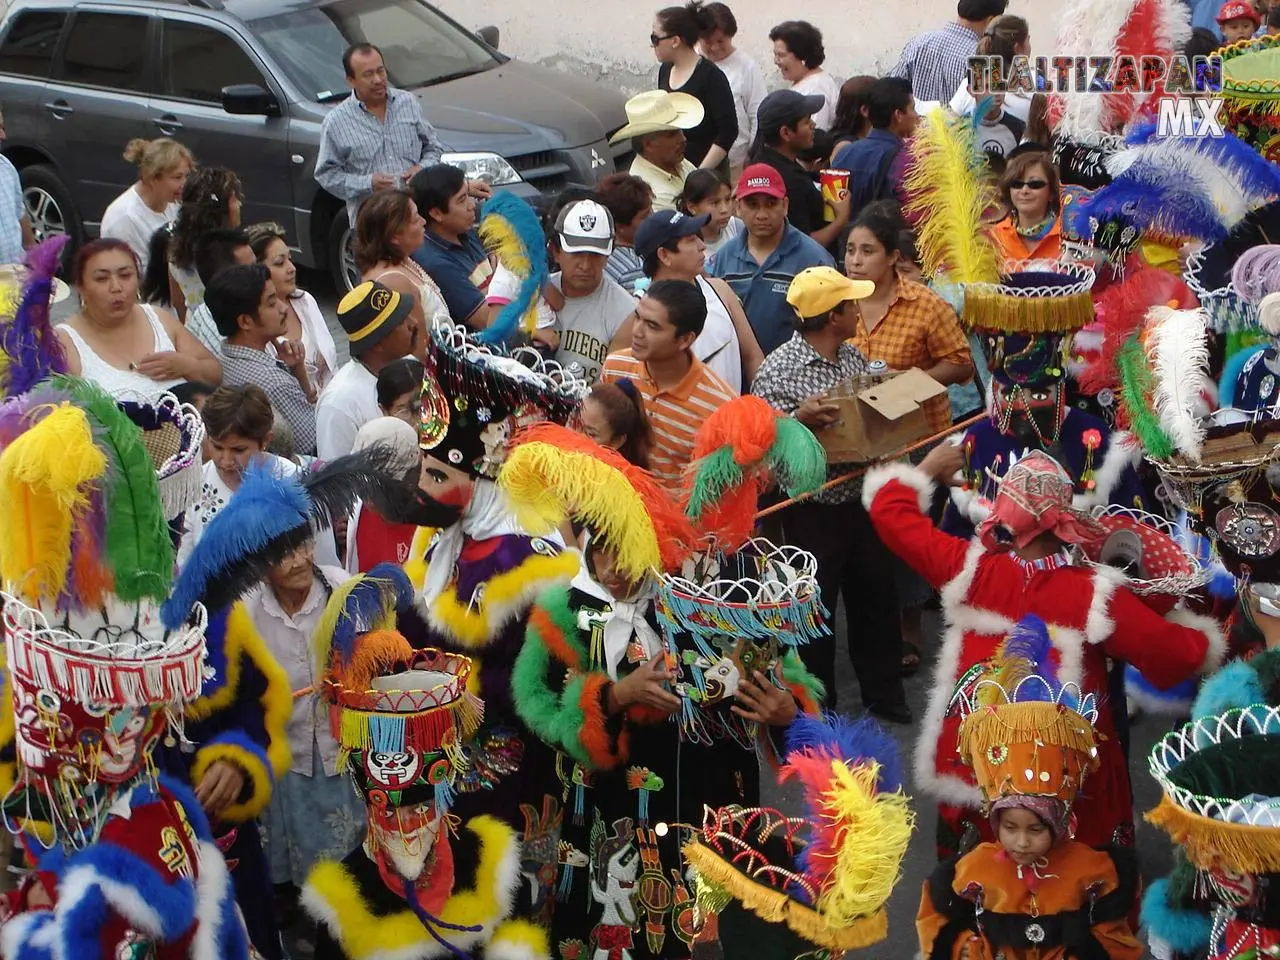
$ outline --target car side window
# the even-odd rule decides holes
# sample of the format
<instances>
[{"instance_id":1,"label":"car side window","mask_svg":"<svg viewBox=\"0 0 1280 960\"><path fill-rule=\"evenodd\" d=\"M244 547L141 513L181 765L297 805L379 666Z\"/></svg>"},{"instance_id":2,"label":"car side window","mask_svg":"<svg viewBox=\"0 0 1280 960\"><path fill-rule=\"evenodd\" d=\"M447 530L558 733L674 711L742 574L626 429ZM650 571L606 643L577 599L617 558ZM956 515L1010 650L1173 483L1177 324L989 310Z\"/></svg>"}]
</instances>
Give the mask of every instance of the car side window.
<instances>
[{"instance_id":1,"label":"car side window","mask_svg":"<svg viewBox=\"0 0 1280 960\"><path fill-rule=\"evenodd\" d=\"M145 92L146 52L149 17L114 13L77 12L63 52L60 80L102 88Z\"/></svg>"},{"instance_id":2,"label":"car side window","mask_svg":"<svg viewBox=\"0 0 1280 960\"><path fill-rule=\"evenodd\" d=\"M163 95L180 99L219 104L222 100L221 92L224 87L239 84L255 84L270 90L258 67L235 39L222 32L195 24L167 21L163 28L161 68L161 91Z\"/></svg>"},{"instance_id":3,"label":"car side window","mask_svg":"<svg viewBox=\"0 0 1280 960\"><path fill-rule=\"evenodd\" d=\"M44 79L50 74L54 52L67 17L66 11L24 11L18 15L0 47L0 72Z\"/></svg>"}]
</instances>

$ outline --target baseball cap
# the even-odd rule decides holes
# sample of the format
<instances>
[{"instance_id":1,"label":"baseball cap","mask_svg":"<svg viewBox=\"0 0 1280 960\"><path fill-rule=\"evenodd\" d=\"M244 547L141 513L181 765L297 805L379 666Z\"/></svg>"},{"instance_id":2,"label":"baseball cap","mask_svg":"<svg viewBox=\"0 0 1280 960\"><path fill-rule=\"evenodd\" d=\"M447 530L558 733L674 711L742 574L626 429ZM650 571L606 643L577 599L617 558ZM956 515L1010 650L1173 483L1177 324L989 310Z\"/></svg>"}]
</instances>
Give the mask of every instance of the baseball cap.
<instances>
[{"instance_id":1,"label":"baseball cap","mask_svg":"<svg viewBox=\"0 0 1280 960\"><path fill-rule=\"evenodd\" d=\"M607 208L593 200L584 199L569 204L559 213L555 225L561 251L568 253L592 253L608 256L612 253L614 240L614 221Z\"/></svg>"},{"instance_id":2,"label":"baseball cap","mask_svg":"<svg viewBox=\"0 0 1280 960\"><path fill-rule=\"evenodd\" d=\"M822 266L808 268L797 274L790 283L787 293L787 300L800 319L808 319L824 315L844 301L864 299L875 291L875 282L847 278L832 267Z\"/></svg>"},{"instance_id":3,"label":"baseball cap","mask_svg":"<svg viewBox=\"0 0 1280 960\"><path fill-rule=\"evenodd\" d=\"M793 89L783 89L769 93L761 102L757 110L757 136L771 135L784 126L793 126L802 119L818 112L825 106L826 98L822 95L805 95Z\"/></svg>"},{"instance_id":4,"label":"baseball cap","mask_svg":"<svg viewBox=\"0 0 1280 960\"><path fill-rule=\"evenodd\" d=\"M351 356L358 357L381 341L402 323L414 307L414 297L397 292L376 281L366 281L359 284L343 297L337 308L337 317L348 337Z\"/></svg>"},{"instance_id":5,"label":"baseball cap","mask_svg":"<svg viewBox=\"0 0 1280 960\"><path fill-rule=\"evenodd\" d=\"M1246 0L1228 0L1221 8L1215 20L1220 24L1236 19L1248 19L1257 24L1261 24L1261 18L1251 3Z\"/></svg>"},{"instance_id":6,"label":"baseball cap","mask_svg":"<svg viewBox=\"0 0 1280 960\"><path fill-rule=\"evenodd\" d=\"M786 198L787 193L785 184L780 173L769 164L757 163L746 166L740 177L735 194L739 200L752 195L762 194L780 199Z\"/></svg>"},{"instance_id":7,"label":"baseball cap","mask_svg":"<svg viewBox=\"0 0 1280 960\"><path fill-rule=\"evenodd\" d=\"M665 210L655 212L645 219L636 230L633 242L634 251L641 258L647 257L671 241L696 233L709 222L710 215L691 216L678 211Z\"/></svg>"}]
</instances>

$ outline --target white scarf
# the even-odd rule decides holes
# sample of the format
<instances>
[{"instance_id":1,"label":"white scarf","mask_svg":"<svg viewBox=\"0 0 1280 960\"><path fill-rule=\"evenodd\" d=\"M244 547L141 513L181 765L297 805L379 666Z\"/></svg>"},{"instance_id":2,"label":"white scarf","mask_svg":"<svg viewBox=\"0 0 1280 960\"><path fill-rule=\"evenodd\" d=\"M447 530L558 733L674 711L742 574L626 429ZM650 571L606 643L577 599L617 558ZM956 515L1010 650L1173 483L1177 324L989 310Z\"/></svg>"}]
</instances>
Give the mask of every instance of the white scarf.
<instances>
[{"instance_id":1,"label":"white scarf","mask_svg":"<svg viewBox=\"0 0 1280 960\"><path fill-rule=\"evenodd\" d=\"M632 599L624 601L615 599L607 589L592 579L584 564L572 582L573 587L607 604L601 615L604 620L603 649L606 669L611 679L617 681L617 668L627 651L634 636L644 648L646 661L654 656L662 647L661 640L645 618L652 602L653 588L647 584ZM578 627L590 636L591 629L591 611L581 610L578 614Z\"/></svg>"},{"instance_id":2,"label":"white scarf","mask_svg":"<svg viewBox=\"0 0 1280 960\"><path fill-rule=\"evenodd\" d=\"M528 536L528 532L520 528L501 491L494 482L486 479L477 479L474 483L472 496L459 521L438 533L438 538L429 558L421 596L424 607L429 608L448 586L456 563L466 542L484 540L499 536L516 535ZM541 538L564 549L563 539L556 530Z\"/></svg>"}]
</instances>

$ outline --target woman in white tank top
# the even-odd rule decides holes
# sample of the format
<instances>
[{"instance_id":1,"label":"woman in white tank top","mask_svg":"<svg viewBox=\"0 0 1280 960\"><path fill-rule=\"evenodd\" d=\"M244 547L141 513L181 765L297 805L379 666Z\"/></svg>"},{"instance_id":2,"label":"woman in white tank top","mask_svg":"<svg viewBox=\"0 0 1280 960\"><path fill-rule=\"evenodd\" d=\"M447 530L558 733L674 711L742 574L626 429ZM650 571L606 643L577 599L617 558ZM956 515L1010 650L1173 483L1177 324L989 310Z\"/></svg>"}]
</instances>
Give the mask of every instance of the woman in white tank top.
<instances>
[{"instance_id":1,"label":"woman in white tank top","mask_svg":"<svg viewBox=\"0 0 1280 960\"><path fill-rule=\"evenodd\" d=\"M134 394L152 398L185 381L202 381L217 385L223 376L218 360L169 313L138 301L139 279L136 256L124 240L104 239L85 245L77 259L76 287L81 299L80 310L55 330L66 353L70 373L92 381L114 396Z\"/></svg>"},{"instance_id":2,"label":"woman in white tank top","mask_svg":"<svg viewBox=\"0 0 1280 960\"><path fill-rule=\"evenodd\" d=\"M411 316L426 335L437 320L449 321L450 316L437 284L424 269L411 259L411 254L421 246L425 238L425 223L410 195L403 191L391 190L374 193L362 203L357 214L355 253L357 265L362 270L362 279L379 282L400 293L413 295L415 303Z\"/></svg>"}]
</instances>

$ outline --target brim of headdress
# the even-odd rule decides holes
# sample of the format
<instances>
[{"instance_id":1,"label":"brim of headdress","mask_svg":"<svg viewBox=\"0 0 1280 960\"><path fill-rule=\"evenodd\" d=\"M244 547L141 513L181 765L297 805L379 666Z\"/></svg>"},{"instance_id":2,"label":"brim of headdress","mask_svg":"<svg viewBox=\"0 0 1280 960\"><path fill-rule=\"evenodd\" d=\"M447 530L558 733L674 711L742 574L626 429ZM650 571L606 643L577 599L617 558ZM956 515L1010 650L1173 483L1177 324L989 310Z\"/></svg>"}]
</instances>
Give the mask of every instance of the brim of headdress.
<instances>
[{"instance_id":1,"label":"brim of headdress","mask_svg":"<svg viewBox=\"0 0 1280 960\"><path fill-rule=\"evenodd\" d=\"M1253 874L1280 872L1280 707L1258 705L1191 722L1157 742L1149 756L1149 769L1165 793L1159 805L1145 819L1169 833L1196 866L1202 869L1218 864L1238 873Z\"/></svg>"},{"instance_id":2,"label":"brim of headdress","mask_svg":"<svg viewBox=\"0 0 1280 960\"><path fill-rule=\"evenodd\" d=\"M1089 141L1060 137L1054 137L1053 160L1058 168L1064 185L1073 185L1094 191L1112 181L1106 166L1107 161L1124 147L1124 141L1122 136L1101 135Z\"/></svg>"},{"instance_id":3,"label":"brim of headdress","mask_svg":"<svg viewBox=\"0 0 1280 960\"><path fill-rule=\"evenodd\" d=\"M1052 700L1020 700L972 709L961 722L957 736L958 751L961 756L971 756L1014 743L1037 742L1076 752L1096 760L1097 742L1093 726L1096 713L1091 717Z\"/></svg>"},{"instance_id":4,"label":"brim of headdress","mask_svg":"<svg viewBox=\"0 0 1280 960\"><path fill-rule=\"evenodd\" d=\"M182 626L173 630L162 629L158 611L152 604L132 605L110 598L99 611L53 619L8 593L1 593L8 670L28 684L82 705L103 704L122 708L186 704L200 697L205 679L205 632L208 620L204 607L196 603Z\"/></svg>"},{"instance_id":5,"label":"brim of headdress","mask_svg":"<svg viewBox=\"0 0 1280 960\"><path fill-rule=\"evenodd\" d=\"M1228 111L1242 110L1262 116L1274 116L1280 112L1280 39L1272 35L1245 39L1218 51L1222 59L1222 87L1221 96Z\"/></svg>"},{"instance_id":6,"label":"brim of headdress","mask_svg":"<svg viewBox=\"0 0 1280 960\"><path fill-rule=\"evenodd\" d=\"M142 443L155 465L165 517L171 521L181 517L199 499L202 489L202 450L205 433L203 420L198 410L190 404L181 404L172 394L164 394L157 398L123 395L117 397L118 404L129 418L142 432Z\"/></svg>"},{"instance_id":7,"label":"brim of headdress","mask_svg":"<svg viewBox=\"0 0 1280 960\"><path fill-rule=\"evenodd\" d=\"M1225 483L1238 476L1255 471L1280 460L1280 419L1255 419L1249 412L1224 409L1215 412L1216 422L1208 425L1198 461L1190 461L1178 452L1167 460L1147 457L1164 479L1166 489L1177 505L1194 513L1199 511L1199 495L1207 488ZM1223 422L1229 416L1236 422Z\"/></svg>"},{"instance_id":8,"label":"brim of headdress","mask_svg":"<svg viewBox=\"0 0 1280 960\"><path fill-rule=\"evenodd\" d=\"M1094 508L1093 517L1105 530L1105 538L1082 545L1081 549L1085 562L1091 566L1112 570L1117 569L1108 561L1108 543L1116 547L1114 538L1127 539L1140 548L1144 576L1140 578L1126 574L1126 586L1138 595L1168 594L1180 596L1205 584L1211 573L1197 557L1182 547L1177 526L1166 518L1124 505L1110 504Z\"/></svg>"},{"instance_id":9,"label":"brim of headdress","mask_svg":"<svg viewBox=\"0 0 1280 960\"><path fill-rule=\"evenodd\" d=\"M816 575L817 561L811 553L789 545L778 546L763 538L752 538L732 556L687 561L681 575L665 575L660 582L658 612L667 627L696 636L739 635L757 639L774 639L791 647L828 635L827 612L822 604Z\"/></svg>"},{"instance_id":10,"label":"brim of headdress","mask_svg":"<svg viewBox=\"0 0 1280 960\"><path fill-rule=\"evenodd\" d=\"M802 903L783 891L759 882L746 875L696 837L684 845L682 853L703 880L721 889L757 918L771 924L783 924L806 942L830 950L853 950L869 946L884 940L888 932L887 913L882 909L868 916L857 919L847 926L835 926L818 911Z\"/></svg>"},{"instance_id":11,"label":"brim of headdress","mask_svg":"<svg viewBox=\"0 0 1280 960\"><path fill-rule=\"evenodd\" d=\"M972 329L1011 333L1044 334L1073 332L1091 323L1094 318L1091 292L1095 278L1095 272L1086 265L1044 261L1027 261L1011 265L1012 269L997 283L974 283L965 285L963 322Z\"/></svg>"}]
</instances>

